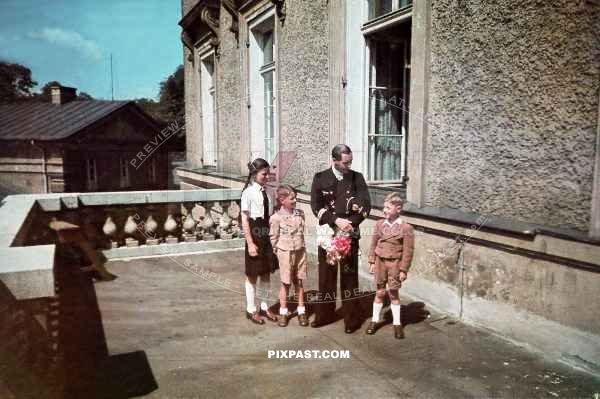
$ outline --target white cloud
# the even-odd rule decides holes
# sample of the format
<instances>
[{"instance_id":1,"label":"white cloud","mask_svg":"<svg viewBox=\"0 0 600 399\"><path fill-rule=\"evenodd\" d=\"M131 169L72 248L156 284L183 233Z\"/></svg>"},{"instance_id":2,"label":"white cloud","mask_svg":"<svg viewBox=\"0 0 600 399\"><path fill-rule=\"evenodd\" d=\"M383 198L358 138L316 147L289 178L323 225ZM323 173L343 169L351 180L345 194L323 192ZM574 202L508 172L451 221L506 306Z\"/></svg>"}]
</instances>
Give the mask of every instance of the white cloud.
<instances>
[{"instance_id":1,"label":"white cloud","mask_svg":"<svg viewBox=\"0 0 600 399\"><path fill-rule=\"evenodd\" d=\"M36 32L31 32L26 35L30 38L45 41L52 44L55 44L80 50L85 56L95 61L101 60L102 56L102 52L96 42L85 38L80 34L74 31L70 31L59 28L45 28Z\"/></svg>"}]
</instances>

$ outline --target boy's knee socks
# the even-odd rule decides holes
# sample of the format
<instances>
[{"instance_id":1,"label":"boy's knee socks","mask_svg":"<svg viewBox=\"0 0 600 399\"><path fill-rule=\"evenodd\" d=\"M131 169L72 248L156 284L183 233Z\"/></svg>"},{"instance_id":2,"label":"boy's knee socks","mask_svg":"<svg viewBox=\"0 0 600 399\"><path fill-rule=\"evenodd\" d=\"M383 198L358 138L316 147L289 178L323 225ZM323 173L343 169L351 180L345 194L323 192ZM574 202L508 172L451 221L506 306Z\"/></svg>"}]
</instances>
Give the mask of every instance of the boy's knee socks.
<instances>
[{"instance_id":1,"label":"boy's knee socks","mask_svg":"<svg viewBox=\"0 0 600 399\"><path fill-rule=\"evenodd\" d=\"M372 321L376 323L379 322L380 314L383 307L383 303L379 303L373 302L373 306Z\"/></svg>"},{"instance_id":2,"label":"boy's knee socks","mask_svg":"<svg viewBox=\"0 0 600 399\"><path fill-rule=\"evenodd\" d=\"M391 308L392 313L393 317L393 325L399 325L401 324L400 317L400 313L401 305L399 304L391 304L390 308Z\"/></svg>"}]
</instances>

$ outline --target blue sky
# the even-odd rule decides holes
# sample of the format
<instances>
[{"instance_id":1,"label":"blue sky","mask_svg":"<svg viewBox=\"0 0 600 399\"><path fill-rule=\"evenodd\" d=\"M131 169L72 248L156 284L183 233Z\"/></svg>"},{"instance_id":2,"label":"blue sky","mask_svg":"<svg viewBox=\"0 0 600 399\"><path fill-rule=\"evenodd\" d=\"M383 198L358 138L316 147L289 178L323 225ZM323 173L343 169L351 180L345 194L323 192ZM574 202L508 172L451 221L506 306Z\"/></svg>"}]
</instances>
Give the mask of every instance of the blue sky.
<instances>
[{"instance_id":1,"label":"blue sky","mask_svg":"<svg viewBox=\"0 0 600 399\"><path fill-rule=\"evenodd\" d=\"M110 74L110 55L112 52L115 99L131 99L141 97L156 98L160 82L175 71L176 67L182 63L182 45L180 39L180 28L177 24L181 17L181 0L69 0L37 0L0 0L0 59L25 65L32 70L32 78L38 82L38 89L49 81L56 80L67 86L76 87L79 92L84 91L98 99L111 99Z\"/></svg>"}]
</instances>

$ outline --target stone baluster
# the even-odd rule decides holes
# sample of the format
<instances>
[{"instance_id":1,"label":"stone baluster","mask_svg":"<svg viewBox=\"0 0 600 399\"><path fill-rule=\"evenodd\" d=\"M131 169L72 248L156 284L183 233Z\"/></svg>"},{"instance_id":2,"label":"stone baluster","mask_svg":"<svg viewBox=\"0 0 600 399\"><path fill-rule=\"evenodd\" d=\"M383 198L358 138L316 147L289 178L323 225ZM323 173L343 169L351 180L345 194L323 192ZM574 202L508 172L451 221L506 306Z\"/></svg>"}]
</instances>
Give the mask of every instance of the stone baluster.
<instances>
[{"instance_id":1,"label":"stone baluster","mask_svg":"<svg viewBox=\"0 0 600 399\"><path fill-rule=\"evenodd\" d=\"M173 218L172 214L169 214L164 224L164 229L167 234L167 236L165 240L167 244L174 244L179 242L178 238L177 237L173 235L177 227L177 223L175 219Z\"/></svg>"},{"instance_id":2,"label":"stone baluster","mask_svg":"<svg viewBox=\"0 0 600 399\"><path fill-rule=\"evenodd\" d=\"M231 219L227 213L224 213L220 220L218 227L218 232L221 239L231 239L233 236L231 232L230 225L231 227Z\"/></svg>"},{"instance_id":3,"label":"stone baluster","mask_svg":"<svg viewBox=\"0 0 600 399\"><path fill-rule=\"evenodd\" d=\"M104 224L102 229L104 233L109 239L110 243L109 248L116 248L118 247L118 243L114 238L117 231L117 229L116 224L115 224L110 216L108 216Z\"/></svg>"},{"instance_id":4,"label":"stone baluster","mask_svg":"<svg viewBox=\"0 0 600 399\"><path fill-rule=\"evenodd\" d=\"M129 216L124 226L124 232L126 236L125 243L126 247L135 247L139 246L139 241L134 237L138 229L137 223L134 220L134 216Z\"/></svg>"},{"instance_id":5,"label":"stone baluster","mask_svg":"<svg viewBox=\"0 0 600 399\"><path fill-rule=\"evenodd\" d=\"M182 205L182 214L183 222L182 227L183 231L182 236L184 242L193 242L197 241L196 234L193 232L196 226L196 222L190 212Z\"/></svg>"},{"instance_id":6,"label":"stone baluster","mask_svg":"<svg viewBox=\"0 0 600 399\"><path fill-rule=\"evenodd\" d=\"M160 243L160 238L156 236L157 228L158 228L158 224L151 214L149 215L145 223L145 227L146 245L156 245Z\"/></svg>"},{"instance_id":7,"label":"stone baluster","mask_svg":"<svg viewBox=\"0 0 600 399\"><path fill-rule=\"evenodd\" d=\"M210 214L207 214L202 222L202 229L203 239L206 240L213 240L215 239L214 228L214 222Z\"/></svg>"},{"instance_id":8,"label":"stone baluster","mask_svg":"<svg viewBox=\"0 0 600 399\"><path fill-rule=\"evenodd\" d=\"M231 220L231 234L235 237L239 237L241 233L240 223L239 220L241 212L240 208L236 201L231 201L231 202L228 208L227 213Z\"/></svg>"},{"instance_id":9,"label":"stone baluster","mask_svg":"<svg viewBox=\"0 0 600 399\"><path fill-rule=\"evenodd\" d=\"M199 240L203 240L203 228L202 223L206 215L206 210L200 203L196 203L194 207L191 212L193 220L196 222L195 235Z\"/></svg>"}]
</instances>

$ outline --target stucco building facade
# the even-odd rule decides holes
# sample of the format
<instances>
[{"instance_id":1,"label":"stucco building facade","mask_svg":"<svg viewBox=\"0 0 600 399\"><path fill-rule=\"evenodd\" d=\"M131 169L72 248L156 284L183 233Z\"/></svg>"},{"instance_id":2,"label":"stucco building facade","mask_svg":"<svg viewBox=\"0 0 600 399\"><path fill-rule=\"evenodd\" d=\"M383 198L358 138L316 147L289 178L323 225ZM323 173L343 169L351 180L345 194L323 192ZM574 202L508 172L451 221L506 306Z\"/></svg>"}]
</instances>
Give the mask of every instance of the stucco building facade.
<instances>
[{"instance_id":1,"label":"stucco building facade","mask_svg":"<svg viewBox=\"0 0 600 399\"><path fill-rule=\"evenodd\" d=\"M479 325L590 370L600 370L600 323L594 313L600 304L600 136L599 124L600 58L600 5L593 1L563 0L557 2L504 0L494 1L423 0L211 1L183 0L181 25L184 50L188 166L179 170L183 188L242 185L248 161L259 155L275 165L274 178L299 187L301 206L308 208L308 192L313 173L328 166L331 146L341 142L349 144L354 154L353 168L365 173L377 208L385 192L400 191L407 201L403 217L418 230L413 271L403 291L462 320ZM376 208L364 229L368 229L381 214Z\"/></svg>"}]
</instances>

